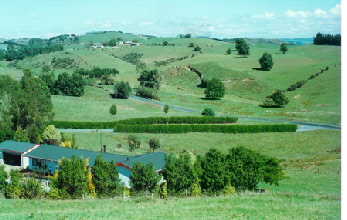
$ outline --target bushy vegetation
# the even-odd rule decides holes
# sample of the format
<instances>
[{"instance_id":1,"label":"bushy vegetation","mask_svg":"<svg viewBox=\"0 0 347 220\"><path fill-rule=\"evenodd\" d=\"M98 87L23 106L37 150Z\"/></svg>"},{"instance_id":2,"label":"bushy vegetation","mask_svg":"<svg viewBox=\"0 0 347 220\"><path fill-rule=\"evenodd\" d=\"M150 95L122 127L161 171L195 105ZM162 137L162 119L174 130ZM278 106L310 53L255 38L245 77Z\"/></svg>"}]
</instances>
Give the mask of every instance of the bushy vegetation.
<instances>
[{"instance_id":1,"label":"bushy vegetation","mask_svg":"<svg viewBox=\"0 0 347 220\"><path fill-rule=\"evenodd\" d=\"M149 145L150 147L153 151L154 153L155 150L160 148L160 140L156 138L151 138L149 142Z\"/></svg>"},{"instance_id":2,"label":"bushy vegetation","mask_svg":"<svg viewBox=\"0 0 347 220\"><path fill-rule=\"evenodd\" d=\"M142 87L143 86L136 88L136 96L139 96L143 98L150 99L154 99L160 101L160 98L158 94L157 95L157 90L152 88Z\"/></svg>"},{"instance_id":3,"label":"bushy vegetation","mask_svg":"<svg viewBox=\"0 0 347 220\"><path fill-rule=\"evenodd\" d=\"M272 59L272 55L266 52L265 52L259 60L260 66L261 64L261 69L264 71L270 71L272 68L274 63Z\"/></svg>"},{"instance_id":4,"label":"bushy vegetation","mask_svg":"<svg viewBox=\"0 0 347 220\"><path fill-rule=\"evenodd\" d=\"M288 51L288 47L287 46L285 43L282 43L280 46L280 51L284 54Z\"/></svg>"},{"instance_id":5,"label":"bushy vegetation","mask_svg":"<svg viewBox=\"0 0 347 220\"><path fill-rule=\"evenodd\" d=\"M210 108L206 108L202 111L201 115L208 116L215 116L215 115L214 111Z\"/></svg>"},{"instance_id":6,"label":"bushy vegetation","mask_svg":"<svg viewBox=\"0 0 347 220\"><path fill-rule=\"evenodd\" d=\"M137 125L152 124L219 124L236 123L238 119L237 118L229 117L212 117L190 116L172 116L170 117L156 117L140 118L136 118L121 120L116 122L116 124L127 124L132 125L139 124Z\"/></svg>"},{"instance_id":7,"label":"bushy vegetation","mask_svg":"<svg viewBox=\"0 0 347 220\"><path fill-rule=\"evenodd\" d=\"M287 104L288 104L289 100L281 90L275 90L277 91L265 98L267 99L263 102L262 106L265 107L270 107L277 108L282 107Z\"/></svg>"},{"instance_id":8,"label":"bushy vegetation","mask_svg":"<svg viewBox=\"0 0 347 220\"><path fill-rule=\"evenodd\" d=\"M144 69L146 68L146 64L144 62L140 61L140 60L143 55L144 54L141 54L132 52L130 53L125 55L121 57L119 57L115 55L112 55L115 57L121 59L126 62L128 62L134 65L136 65L137 70Z\"/></svg>"},{"instance_id":9,"label":"bushy vegetation","mask_svg":"<svg viewBox=\"0 0 347 220\"><path fill-rule=\"evenodd\" d=\"M47 127L42 134L42 139L45 143L55 145L59 145L61 143L62 137L59 131L55 127L54 125L48 125Z\"/></svg>"},{"instance_id":10,"label":"bushy vegetation","mask_svg":"<svg viewBox=\"0 0 347 220\"><path fill-rule=\"evenodd\" d=\"M117 69L113 68L105 68L95 67L91 70L88 70L81 68L75 71L77 73L81 75L87 76L90 78L101 78L104 76L115 76L119 74L119 72Z\"/></svg>"},{"instance_id":11,"label":"bushy vegetation","mask_svg":"<svg viewBox=\"0 0 347 220\"><path fill-rule=\"evenodd\" d=\"M72 68L75 61L74 59L70 58L66 57L68 58L53 58L51 62L51 63L53 67L53 68L66 69Z\"/></svg>"},{"instance_id":12,"label":"bushy vegetation","mask_svg":"<svg viewBox=\"0 0 347 220\"><path fill-rule=\"evenodd\" d=\"M127 139L127 140L129 144L129 151L131 152L135 150L135 149L139 149L141 145L141 141L140 140L137 136L131 135L129 135Z\"/></svg>"},{"instance_id":13,"label":"bushy vegetation","mask_svg":"<svg viewBox=\"0 0 347 220\"><path fill-rule=\"evenodd\" d=\"M146 69L142 71L140 77L138 78L138 82L139 80L141 86L149 88L154 88L158 90L160 90L161 82L162 82L162 78L160 74L157 69L154 69L150 70Z\"/></svg>"},{"instance_id":14,"label":"bushy vegetation","mask_svg":"<svg viewBox=\"0 0 347 220\"><path fill-rule=\"evenodd\" d=\"M159 179L160 181L160 176L155 172L153 163L146 163L148 164L136 162L132 164L132 173L130 177L131 184L132 188L132 192L136 193L145 192L152 192L156 189Z\"/></svg>"},{"instance_id":15,"label":"bushy vegetation","mask_svg":"<svg viewBox=\"0 0 347 220\"><path fill-rule=\"evenodd\" d=\"M116 82L114 85L114 97L117 98L128 99L130 95L131 91L132 93L132 88L131 88L129 83L128 82L120 81L121 82Z\"/></svg>"},{"instance_id":16,"label":"bushy vegetation","mask_svg":"<svg viewBox=\"0 0 347 220\"><path fill-rule=\"evenodd\" d=\"M84 94L85 82L84 78L80 74L76 73L74 73L70 76L68 73L64 72L64 73L58 75L58 79L55 84L55 88L56 94L61 94L69 96L75 96L79 97L83 95Z\"/></svg>"},{"instance_id":17,"label":"bushy vegetation","mask_svg":"<svg viewBox=\"0 0 347 220\"><path fill-rule=\"evenodd\" d=\"M225 94L225 87L222 81L216 78L213 78L207 82L207 84L206 88L204 92L206 98L209 99L221 99Z\"/></svg>"},{"instance_id":18,"label":"bushy vegetation","mask_svg":"<svg viewBox=\"0 0 347 220\"><path fill-rule=\"evenodd\" d=\"M116 104L113 104L110 108L110 110L109 111L111 115L116 115L117 113L117 108Z\"/></svg>"},{"instance_id":19,"label":"bushy vegetation","mask_svg":"<svg viewBox=\"0 0 347 220\"><path fill-rule=\"evenodd\" d=\"M244 40L246 39L239 38L241 39L236 39L235 42L235 47L238 52L239 55L241 55L245 56L250 55L250 49L248 43Z\"/></svg>"}]
</instances>

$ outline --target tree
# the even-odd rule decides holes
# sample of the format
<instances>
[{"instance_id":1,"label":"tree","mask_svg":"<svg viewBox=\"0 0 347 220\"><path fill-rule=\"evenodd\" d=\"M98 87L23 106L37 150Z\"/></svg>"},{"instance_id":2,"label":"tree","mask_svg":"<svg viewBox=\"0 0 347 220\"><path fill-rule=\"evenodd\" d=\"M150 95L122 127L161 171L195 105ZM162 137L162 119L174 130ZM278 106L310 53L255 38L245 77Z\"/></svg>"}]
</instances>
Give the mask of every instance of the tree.
<instances>
[{"instance_id":1,"label":"tree","mask_svg":"<svg viewBox=\"0 0 347 220\"><path fill-rule=\"evenodd\" d=\"M20 127L28 132L28 136L31 142L39 142L43 131L47 125L48 122L51 121L54 115L52 102L51 101L51 96L46 85L39 79L32 77L30 69L24 69L24 75L18 85L16 82L5 78L3 82L8 84L1 94L2 98L8 100L5 102L6 106L2 115L4 123L10 121L11 131L16 131Z\"/></svg>"},{"instance_id":2,"label":"tree","mask_svg":"<svg viewBox=\"0 0 347 220\"><path fill-rule=\"evenodd\" d=\"M190 33L186 33L188 34L185 34L184 38L191 38L191 34Z\"/></svg>"},{"instance_id":3,"label":"tree","mask_svg":"<svg viewBox=\"0 0 347 220\"><path fill-rule=\"evenodd\" d=\"M92 170L92 178L95 188L95 192L96 192L98 196L103 197L108 196L106 197L111 197L115 196L120 183L119 175L117 167L117 165L114 161L110 162L108 162L100 157L102 156L100 155L99 154L95 160Z\"/></svg>"},{"instance_id":4,"label":"tree","mask_svg":"<svg viewBox=\"0 0 347 220\"><path fill-rule=\"evenodd\" d=\"M138 81L140 81L140 85L146 87L151 88L155 88L158 90L160 90L161 82L162 82L162 78L160 74L157 70L158 69L154 69L150 70L146 69L141 72L140 78L138 78Z\"/></svg>"},{"instance_id":5,"label":"tree","mask_svg":"<svg viewBox=\"0 0 347 220\"><path fill-rule=\"evenodd\" d=\"M289 100L281 90L276 90L273 94L266 97L266 101L263 103L263 107L281 107L287 104L288 104Z\"/></svg>"},{"instance_id":6,"label":"tree","mask_svg":"<svg viewBox=\"0 0 347 220\"><path fill-rule=\"evenodd\" d=\"M221 99L225 94L225 88L223 83L221 80L214 78L212 80L208 81L207 86L204 92L207 99Z\"/></svg>"},{"instance_id":7,"label":"tree","mask_svg":"<svg viewBox=\"0 0 347 220\"><path fill-rule=\"evenodd\" d=\"M118 41L116 41L118 40L114 38L112 39L108 42L109 46L116 46Z\"/></svg>"},{"instance_id":8,"label":"tree","mask_svg":"<svg viewBox=\"0 0 347 220\"><path fill-rule=\"evenodd\" d=\"M139 43L139 39L133 39L132 42L135 43Z\"/></svg>"},{"instance_id":9,"label":"tree","mask_svg":"<svg viewBox=\"0 0 347 220\"><path fill-rule=\"evenodd\" d=\"M10 198L19 197L21 192L19 187L20 181L19 171L17 170L11 169L10 174L10 183L6 188L5 195L6 193L6 198Z\"/></svg>"},{"instance_id":10,"label":"tree","mask_svg":"<svg viewBox=\"0 0 347 220\"><path fill-rule=\"evenodd\" d=\"M259 60L260 66L261 64L261 69L265 71L270 71L272 68L273 64L274 64L272 59L272 55L266 52L265 52Z\"/></svg>"},{"instance_id":11,"label":"tree","mask_svg":"<svg viewBox=\"0 0 347 220\"><path fill-rule=\"evenodd\" d=\"M208 116L215 116L215 115L214 111L210 108L205 108L201 114L201 115Z\"/></svg>"},{"instance_id":12,"label":"tree","mask_svg":"<svg viewBox=\"0 0 347 220\"><path fill-rule=\"evenodd\" d=\"M168 114L169 110L169 105L165 104L164 107L164 113L167 114Z\"/></svg>"},{"instance_id":13,"label":"tree","mask_svg":"<svg viewBox=\"0 0 347 220\"><path fill-rule=\"evenodd\" d=\"M284 174L278 160L265 156L246 148L242 147L238 147L234 148L231 148L226 156L226 162L228 169L230 180L229 180L238 191L250 190L254 190L259 182L263 182L278 185L279 181L285 178Z\"/></svg>"},{"instance_id":14,"label":"tree","mask_svg":"<svg viewBox=\"0 0 347 220\"><path fill-rule=\"evenodd\" d=\"M51 95L55 95L56 94L55 90L56 92L55 85L55 76L53 72L51 74L47 73L44 73L39 76L39 77L47 86Z\"/></svg>"},{"instance_id":15,"label":"tree","mask_svg":"<svg viewBox=\"0 0 347 220\"><path fill-rule=\"evenodd\" d=\"M113 104L110 109L109 111L111 115L116 115L117 113L117 108L115 104Z\"/></svg>"},{"instance_id":16,"label":"tree","mask_svg":"<svg viewBox=\"0 0 347 220\"><path fill-rule=\"evenodd\" d=\"M236 39L235 44L236 42L235 46L236 50L237 50L239 55L241 55L246 56L250 54L249 51L250 50L249 46L245 40L246 39Z\"/></svg>"},{"instance_id":17,"label":"tree","mask_svg":"<svg viewBox=\"0 0 347 220\"><path fill-rule=\"evenodd\" d=\"M68 73L64 72L64 73L58 75L58 79L56 83L56 88L64 95L71 96L75 96L79 97L83 95L84 93L85 83L84 79L81 74L76 73L73 73L70 77Z\"/></svg>"},{"instance_id":18,"label":"tree","mask_svg":"<svg viewBox=\"0 0 347 220\"><path fill-rule=\"evenodd\" d=\"M157 149L161 148L160 147L160 143L159 139L155 138L151 138L149 142L149 145L152 150L153 148L153 152Z\"/></svg>"},{"instance_id":19,"label":"tree","mask_svg":"<svg viewBox=\"0 0 347 220\"><path fill-rule=\"evenodd\" d=\"M176 157L172 154L166 157L166 163L164 167L162 172L163 176L167 181L167 188L169 193L173 194L177 194L182 193L186 190L189 190L190 188L194 183L197 177L197 175L192 164L191 163L189 154L182 154Z\"/></svg>"},{"instance_id":20,"label":"tree","mask_svg":"<svg viewBox=\"0 0 347 220\"><path fill-rule=\"evenodd\" d=\"M194 43L193 42L189 42L191 43L187 46L190 47L194 47Z\"/></svg>"},{"instance_id":21,"label":"tree","mask_svg":"<svg viewBox=\"0 0 347 220\"><path fill-rule=\"evenodd\" d=\"M225 187L229 181L227 169L225 161L225 156L219 151L215 149L210 149L201 160L202 175L200 176L201 182L201 188L207 192L212 193L218 193L222 191Z\"/></svg>"},{"instance_id":22,"label":"tree","mask_svg":"<svg viewBox=\"0 0 347 220\"><path fill-rule=\"evenodd\" d=\"M153 191L156 187L159 180L160 180L160 176L155 172L153 163L152 162L145 164L147 163L134 162L132 168L132 172L130 176L131 185L134 192L147 192L145 191L153 192Z\"/></svg>"},{"instance_id":23,"label":"tree","mask_svg":"<svg viewBox=\"0 0 347 220\"><path fill-rule=\"evenodd\" d=\"M163 46L167 46L168 45L168 41L164 41L163 44Z\"/></svg>"},{"instance_id":24,"label":"tree","mask_svg":"<svg viewBox=\"0 0 347 220\"><path fill-rule=\"evenodd\" d=\"M201 47L197 46L195 46L194 49L194 51L201 51Z\"/></svg>"},{"instance_id":25,"label":"tree","mask_svg":"<svg viewBox=\"0 0 347 220\"><path fill-rule=\"evenodd\" d=\"M280 46L280 50L284 55L288 50L287 45L284 43L283 42Z\"/></svg>"},{"instance_id":26,"label":"tree","mask_svg":"<svg viewBox=\"0 0 347 220\"><path fill-rule=\"evenodd\" d=\"M228 48L226 52L226 54L230 55L232 51L231 48Z\"/></svg>"},{"instance_id":27,"label":"tree","mask_svg":"<svg viewBox=\"0 0 347 220\"><path fill-rule=\"evenodd\" d=\"M5 172L5 167L4 165L0 165L0 190L4 189L6 185L6 182L5 182L8 177L8 175L6 171Z\"/></svg>"},{"instance_id":28,"label":"tree","mask_svg":"<svg viewBox=\"0 0 347 220\"><path fill-rule=\"evenodd\" d=\"M88 191L86 170L85 167L85 161L82 157L78 159L74 154L71 159L67 159L63 158L59 163L59 168L57 186L60 195L64 198L81 198L83 194Z\"/></svg>"},{"instance_id":29,"label":"tree","mask_svg":"<svg viewBox=\"0 0 347 220\"><path fill-rule=\"evenodd\" d=\"M4 50L0 49L0 61L1 61L5 58L5 54Z\"/></svg>"},{"instance_id":30,"label":"tree","mask_svg":"<svg viewBox=\"0 0 347 220\"><path fill-rule=\"evenodd\" d=\"M131 151L131 152L135 150L135 149L139 149L141 144L141 142L138 137L137 137L133 135L129 135L127 139L128 139L129 147L129 151Z\"/></svg>"},{"instance_id":31,"label":"tree","mask_svg":"<svg viewBox=\"0 0 347 220\"><path fill-rule=\"evenodd\" d=\"M128 82L120 81L122 82L116 82L114 88L114 96L117 98L128 99L132 90Z\"/></svg>"},{"instance_id":32,"label":"tree","mask_svg":"<svg viewBox=\"0 0 347 220\"><path fill-rule=\"evenodd\" d=\"M61 143L62 137L59 131L55 127L54 125L48 125L44 131L42 135L42 138L47 144L58 145Z\"/></svg>"}]
</instances>

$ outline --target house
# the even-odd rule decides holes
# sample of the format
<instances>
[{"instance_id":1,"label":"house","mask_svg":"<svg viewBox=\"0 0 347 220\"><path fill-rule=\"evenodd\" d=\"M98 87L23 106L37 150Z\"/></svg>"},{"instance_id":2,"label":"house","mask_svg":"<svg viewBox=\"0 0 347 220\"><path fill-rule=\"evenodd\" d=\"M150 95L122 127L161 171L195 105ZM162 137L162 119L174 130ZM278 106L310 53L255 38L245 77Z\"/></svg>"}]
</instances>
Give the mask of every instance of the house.
<instances>
[{"instance_id":1,"label":"house","mask_svg":"<svg viewBox=\"0 0 347 220\"><path fill-rule=\"evenodd\" d=\"M112 154L113 153L98 152L87 150L66 148L55 145L36 145L31 143L11 141L6 141L0 144L0 163L2 157L4 164L20 166L24 168L28 168L30 170L39 170L53 174L59 167L59 161L63 158L69 159L74 155L78 157L82 157L89 160L89 164L86 166L93 167L95 160L99 155L108 162L115 161L118 167L119 177L126 187L130 188L130 178L132 166L134 162L150 163L151 161L154 165L156 173L160 173L165 165L165 153L161 152L155 152L142 155L131 156Z\"/></svg>"},{"instance_id":2,"label":"house","mask_svg":"<svg viewBox=\"0 0 347 220\"><path fill-rule=\"evenodd\" d=\"M25 156L25 154L38 147L39 145L32 143L22 142L18 142L10 140L9 140L0 144L0 164L7 164L13 166L19 166L23 168L23 169L27 169L29 166L29 158Z\"/></svg>"}]
</instances>

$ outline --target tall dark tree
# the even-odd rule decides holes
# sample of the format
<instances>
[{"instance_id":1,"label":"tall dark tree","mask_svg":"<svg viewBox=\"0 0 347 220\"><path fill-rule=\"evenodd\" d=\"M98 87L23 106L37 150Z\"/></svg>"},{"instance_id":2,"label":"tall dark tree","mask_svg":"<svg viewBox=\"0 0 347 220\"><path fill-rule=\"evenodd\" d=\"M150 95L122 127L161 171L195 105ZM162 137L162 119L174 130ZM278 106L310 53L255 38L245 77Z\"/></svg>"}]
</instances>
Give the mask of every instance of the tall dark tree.
<instances>
[{"instance_id":1,"label":"tall dark tree","mask_svg":"<svg viewBox=\"0 0 347 220\"><path fill-rule=\"evenodd\" d=\"M240 55L246 56L250 54L250 50L249 46L245 40L240 38L241 39L236 39L235 43L235 47L238 52L239 56Z\"/></svg>"}]
</instances>

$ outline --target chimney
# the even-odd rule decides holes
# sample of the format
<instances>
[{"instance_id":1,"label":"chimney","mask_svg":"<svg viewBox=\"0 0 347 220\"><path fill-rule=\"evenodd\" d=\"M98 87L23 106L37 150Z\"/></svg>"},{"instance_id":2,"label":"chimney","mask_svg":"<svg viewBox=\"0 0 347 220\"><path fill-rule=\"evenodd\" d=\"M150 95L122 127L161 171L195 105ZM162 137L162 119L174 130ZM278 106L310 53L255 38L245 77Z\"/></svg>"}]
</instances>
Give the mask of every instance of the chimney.
<instances>
[{"instance_id":1,"label":"chimney","mask_svg":"<svg viewBox=\"0 0 347 220\"><path fill-rule=\"evenodd\" d=\"M106 154L106 145L103 145L104 151Z\"/></svg>"}]
</instances>

